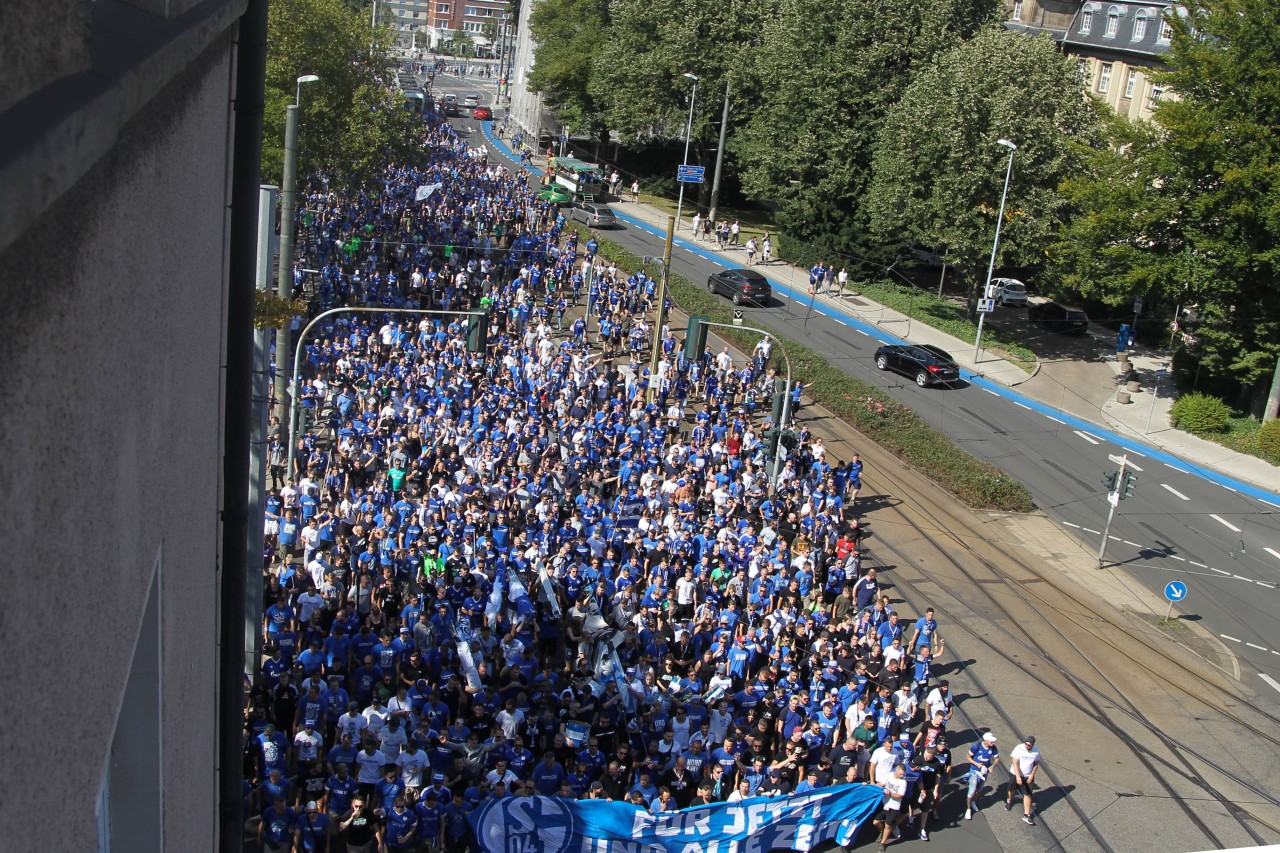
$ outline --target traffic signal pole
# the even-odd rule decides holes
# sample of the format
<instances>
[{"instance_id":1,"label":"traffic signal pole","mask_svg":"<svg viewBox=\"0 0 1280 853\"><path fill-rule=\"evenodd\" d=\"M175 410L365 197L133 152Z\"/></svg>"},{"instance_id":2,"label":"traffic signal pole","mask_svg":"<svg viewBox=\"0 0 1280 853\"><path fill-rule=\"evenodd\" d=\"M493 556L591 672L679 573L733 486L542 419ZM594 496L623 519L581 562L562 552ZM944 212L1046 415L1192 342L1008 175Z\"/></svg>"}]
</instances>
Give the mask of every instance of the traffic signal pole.
<instances>
[{"instance_id":1,"label":"traffic signal pole","mask_svg":"<svg viewBox=\"0 0 1280 853\"><path fill-rule=\"evenodd\" d=\"M1100 568L1105 567L1105 551L1109 537L1109 533L1118 507L1119 501L1132 495L1137 478L1128 468L1127 454L1121 457L1109 456L1110 460L1119 463L1120 467L1118 471L1108 472L1104 478L1104 483L1108 488L1108 494L1107 499L1110 506L1106 523L1101 536L1101 541L1098 553L1098 564Z\"/></svg>"},{"instance_id":2,"label":"traffic signal pole","mask_svg":"<svg viewBox=\"0 0 1280 853\"><path fill-rule=\"evenodd\" d=\"M676 221L675 217L668 216L661 275L657 296L657 313L653 335L653 342L649 367L650 375L646 391L646 403L652 403L656 397L659 364L662 344L662 331L665 323L666 311L667 287Z\"/></svg>"}]
</instances>

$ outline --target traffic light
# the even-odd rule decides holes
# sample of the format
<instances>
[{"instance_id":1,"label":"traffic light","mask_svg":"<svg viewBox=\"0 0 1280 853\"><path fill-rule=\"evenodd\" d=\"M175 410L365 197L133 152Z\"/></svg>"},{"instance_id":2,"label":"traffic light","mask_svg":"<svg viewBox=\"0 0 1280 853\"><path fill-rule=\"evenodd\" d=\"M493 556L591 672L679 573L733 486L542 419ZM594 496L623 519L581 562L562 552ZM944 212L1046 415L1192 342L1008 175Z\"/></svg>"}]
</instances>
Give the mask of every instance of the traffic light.
<instances>
[{"instance_id":1,"label":"traffic light","mask_svg":"<svg viewBox=\"0 0 1280 853\"><path fill-rule=\"evenodd\" d=\"M684 344L684 350L685 358L692 361L700 359L706 346L708 327L705 323L710 319L706 316L696 315L690 317Z\"/></svg>"},{"instance_id":2,"label":"traffic light","mask_svg":"<svg viewBox=\"0 0 1280 853\"><path fill-rule=\"evenodd\" d=\"M783 429L781 433L780 442L782 446L789 452L795 449L799 443L799 436L795 431Z\"/></svg>"},{"instance_id":3,"label":"traffic light","mask_svg":"<svg viewBox=\"0 0 1280 853\"><path fill-rule=\"evenodd\" d=\"M1132 496L1138 477L1132 472L1126 470L1120 483L1120 499L1124 499Z\"/></svg>"},{"instance_id":4,"label":"traffic light","mask_svg":"<svg viewBox=\"0 0 1280 853\"><path fill-rule=\"evenodd\" d=\"M488 319L487 314L469 314L467 319L466 342L467 352L483 354L487 348L487 329Z\"/></svg>"},{"instance_id":5,"label":"traffic light","mask_svg":"<svg viewBox=\"0 0 1280 853\"><path fill-rule=\"evenodd\" d=\"M771 420L776 426L782 426L782 420L786 402L787 387L785 381L781 379L775 379L774 384L774 391L772 399Z\"/></svg>"},{"instance_id":6,"label":"traffic light","mask_svg":"<svg viewBox=\"0 0 1280 853\"><path fill-rule=\"evenodd\" d=\"M1116 492L1120 475L1119 471L1110 471L1104 474L1103 483L1109 493Z\"/></svg>"},{"instance_id":7,"label":"traffic light","mask_svg":"<svg viewBox=\"0 0 1280 853\"><path fill-rule=\"evenodd\" d=\"M764 437L767 449L765 454L769 458L776 458L778 451L779 440L782 432L779 427L775 426L764 431Z\"/></svg>"}]
</instances>

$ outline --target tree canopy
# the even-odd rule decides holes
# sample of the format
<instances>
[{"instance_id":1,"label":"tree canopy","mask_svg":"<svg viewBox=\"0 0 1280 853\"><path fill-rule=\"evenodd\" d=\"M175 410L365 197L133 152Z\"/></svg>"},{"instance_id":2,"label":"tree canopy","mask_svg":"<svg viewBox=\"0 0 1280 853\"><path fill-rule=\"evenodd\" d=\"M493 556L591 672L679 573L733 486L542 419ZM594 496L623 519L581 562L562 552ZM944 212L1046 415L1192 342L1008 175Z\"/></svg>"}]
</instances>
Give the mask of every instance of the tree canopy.
<instances>
[{"instance_id":1,"label":"tree canopy","mask_svg":"<svg viewBox=\"0 0 1280 853\"><path fill-rule=\"evenodd\" d=\"M989 257L1010 151L998 143L1003 138L1017 145L1000 245L1001 257L1023 263L1035 260L1057 233L1064 210L1058 187L1073 171L1086 146L1099 140L1095 110L1081 95L1076 66L1047 36L1032 38L991 26L969 41L958 44L917 75L900 100L889 109L877 145L867 201L872 232L885 240L915 240L929 246L947 246L953 263L972 268L983 266Z\"/></svg>"},{"instance_id":2,"label":"tree canopy","mask_svg":"<svg viewBox=\"0 0 1280 853\"><path fill-rule=\"evenodd\" d=\"M531 34L537 43L536 60L529 77L529 88L543 93L548 102L558 107L560 121L576 129L596 129L601 126L601 110L590 90L590 81L594 55L604 39L608 17L608 0L556 0L556 2L540 2L530 11L529 24Z\"/></svg>"},{"instance_id":3,"label":"tree canopy","mask_svg":"<svg viewBox=\"0 0 1280 853\"><path fill-rule=\"evenodd\" d=\"M1275 134L1280 122L1280 6L1274 0L1193 0L1171 19L1173 34L1167 69L1153 76L1171 94L1157 103L1152 127L1112 126L1112 149L1097 152L1077 178L1066 183L1065 191L1077 211L1052 254L1048 271L1055 288L1088 294L1109 304L1122 305L1141 295L1149 304L1196 305L1198 321L1183 326L1190 353L1199 360L1204 377L1238 389L1240 402L1259 403L1280 349L1280 141Z\"/></svg>"},{"instance_id":4,"label":"tree canopy","mask_svg":"<svg viewBox=\"0 0 1280 853\"><path fill-rule=\"evenodd\" d=\"M388 162L403 162L413 154L415 117L402 108L390 86L392 62L388 49L395 39L389 27L372 28L367 10L356 10L345 0L271 0L269 15L262 172L266 181L280 183L286 107L294 102L297 77L315 73L321 80L303 87L299 152L299 174L321 172L338 184L357 184L379 174Z\"/></svg>"}]
</instances>

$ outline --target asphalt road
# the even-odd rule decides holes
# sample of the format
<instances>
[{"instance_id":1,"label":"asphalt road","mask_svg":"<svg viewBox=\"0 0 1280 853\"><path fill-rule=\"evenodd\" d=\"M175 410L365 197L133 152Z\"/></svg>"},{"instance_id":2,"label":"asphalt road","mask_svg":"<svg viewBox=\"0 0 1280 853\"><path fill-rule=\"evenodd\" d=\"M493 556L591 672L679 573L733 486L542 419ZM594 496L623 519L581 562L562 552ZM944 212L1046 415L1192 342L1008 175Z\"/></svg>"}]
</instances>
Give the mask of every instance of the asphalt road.
<instances>
[{"instance_id":1,"label":"asphalt road","mask_svg":"<svg viewBox=\"0 0 1280 853\"><path fill-rule=\"evenodd\" d=\"M766 307L743 306L746 323L775 329L784 336L803 341L849 375L883 389L975 455L996 465L1029 487L1038 506L1095 554L1109 509L1102 483L1105 473L1117 467L1108 457L1127 453L1138 480L1134 496L1120 503L1107 545L1106 562L1121 565L1157 596L1172 579L1186 583L1190 593L1177 609L1185 618L1199 620L1241 664L1240 682L1273 706L1280 706L1280 498L1242 484L1221 484L1221 477L1059 410L1062 403L1053 406L976 377L953 388L919 388L909 379L875 369L873 352L897 330L868 326L849 314L819 305L812 312L804 294L792 294L775 282L775 299ZM736 262L679 239L672 263L672 270L701 285L712 272ZM608 236L640 255L661 256L663 238L648 226L628 217L626 204L614 205L623 225ZM481 95L481 103L493 104L493 87L479 80L437 77L439 92ZM465 114L454 121L459 130L503 156L506 151ZM1063 400L1076 390L1062 387Z\"/></svg>"}]
</instances>

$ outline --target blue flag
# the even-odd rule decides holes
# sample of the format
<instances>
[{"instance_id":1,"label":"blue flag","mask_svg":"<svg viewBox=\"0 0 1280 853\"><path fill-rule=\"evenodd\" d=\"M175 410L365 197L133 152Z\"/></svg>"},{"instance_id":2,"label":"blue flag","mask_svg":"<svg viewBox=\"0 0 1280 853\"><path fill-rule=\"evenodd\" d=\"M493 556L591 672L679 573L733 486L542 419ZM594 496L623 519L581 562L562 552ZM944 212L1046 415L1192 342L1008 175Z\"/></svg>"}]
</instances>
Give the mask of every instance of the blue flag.
<instances>
[{"instance_id":1,"label":"blue flag","mask_svg":"<svg viewBox=\"0 0 1280 853\"><path fill-rule=\"evenodd\" d=\"M801 795L750 798L737 803L720 803L655 814L632 804L599 800L576 801L544 796L510 797L490 801L467 816L481 848L489 853L763 853L775 849L807 851L829 840L851 845L859 828L882 805L883 789L873 785L845 784Z\"/></svg>"}]
</instances>

